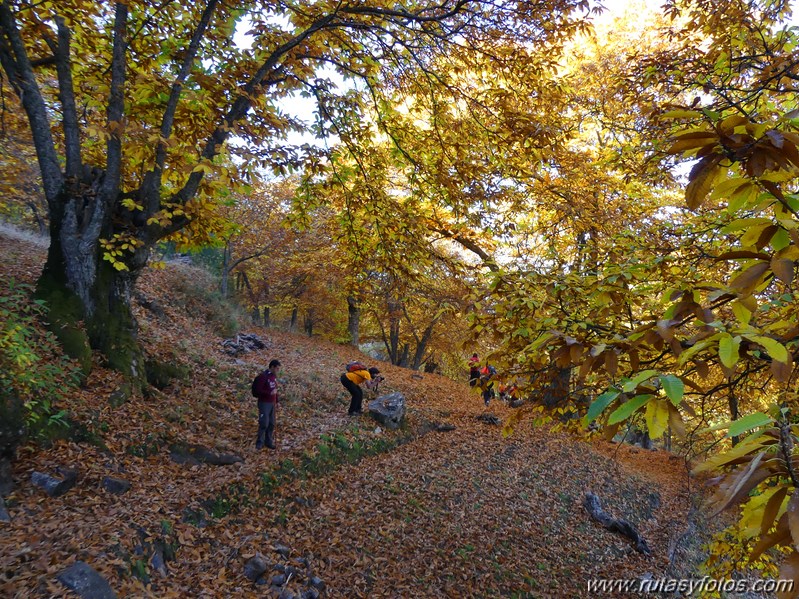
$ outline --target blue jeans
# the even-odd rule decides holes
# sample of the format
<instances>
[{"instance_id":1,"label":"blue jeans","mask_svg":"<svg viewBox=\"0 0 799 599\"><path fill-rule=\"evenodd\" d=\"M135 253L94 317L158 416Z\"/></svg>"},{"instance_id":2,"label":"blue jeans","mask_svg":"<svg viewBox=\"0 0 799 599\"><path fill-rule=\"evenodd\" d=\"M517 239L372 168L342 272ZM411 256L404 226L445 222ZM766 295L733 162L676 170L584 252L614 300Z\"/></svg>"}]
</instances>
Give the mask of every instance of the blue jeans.
<instances>
[{"instance_id":1,"label":"blue jeans","mask_svg":"<svg viewBox=\"0 0 799 599\"><path fill-rule=\"evenodd\" d=\"M258 402L258 432L256 444L256 448L260 449L264 446L274 448L275 413L276 403Z\"/></svg>"}]
</instances>

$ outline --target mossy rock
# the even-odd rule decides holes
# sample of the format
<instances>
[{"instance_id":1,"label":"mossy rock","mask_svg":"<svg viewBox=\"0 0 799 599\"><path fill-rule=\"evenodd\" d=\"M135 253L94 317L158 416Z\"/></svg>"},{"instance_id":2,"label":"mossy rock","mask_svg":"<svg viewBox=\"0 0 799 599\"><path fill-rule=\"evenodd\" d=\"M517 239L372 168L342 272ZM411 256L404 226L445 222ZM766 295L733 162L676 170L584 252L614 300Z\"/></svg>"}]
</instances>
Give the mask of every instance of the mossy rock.
<instances>
[{"instance_id":1,"label":"mossy rock","mask_svg":"<svg viewBox=\"0 0 799 599\"><path fill-rule=\"evenodd\" d=\"M133 387L128 383L124 383L113 392L112 392L108 399L110 405L115 408L119 407L128 401L133 395Z\"/></svg>"},{"instance_id":2,"label":"mossy rock","mask_svg":"<svg viewBox=\"0 0 799 599\"><path fill-rule=\"evenodd\" d=\"M189 368L181 364L161 361L152 359L145 360L145 370L148 383L160 390L166 388L174 379L185 380L189 375Z\"/></svg>"}]
</instances>

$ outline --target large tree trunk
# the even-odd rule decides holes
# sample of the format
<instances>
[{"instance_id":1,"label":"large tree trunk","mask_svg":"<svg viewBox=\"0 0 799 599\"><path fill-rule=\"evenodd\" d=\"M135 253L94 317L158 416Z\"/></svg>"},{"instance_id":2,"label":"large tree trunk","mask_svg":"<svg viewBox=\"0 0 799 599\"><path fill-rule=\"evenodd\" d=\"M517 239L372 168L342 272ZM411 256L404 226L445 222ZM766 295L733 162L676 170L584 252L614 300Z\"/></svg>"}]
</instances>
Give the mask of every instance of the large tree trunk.
<instances>
[{"instance_id":1,"label":"large tree trunk","mask_svg":"<svg viewBox=\"0 0 799 599\"><path fill-rule=\"evenodd\" d=\"M348 306L348 330L350 338L350 344L356 347L360 346L359 345L360 308L356 299L352 296L348 296L347 300Z\"/></svg>"},{"instance_id":2,"label":"large tree trunk","mask_svg":"<svg viewBox=\"0 0 799 599\"><path fill-rule=\"evenodd\" d=\"M403 346L402 351L398 359L395 363L399 366L404 368L408 368L409 350L409 344L405 343Z\"/></svg>"},{"instance_id":3,"label":"large tree trunk","mask_svg":"<svg viewBox=\"0 0 799 599\"><path fill-rule=\"evenodd\" d=\"M389 298L387 304L389 319L389 336L387 346L389 357L392 364L399 365L400 361L400 329L402 310L402 305L400 301L393 298Z\"/></svg>"},{"instance_id":4,"label":"large tree trunk","mask_svg":"<svg viewBox=\"0 0 799 599\"><path fill-rule=\"evenodd\" d=\"M313 336L314 316L314 310L311 308L306 311L305 320L305 331L308 336L311 337Z\"/></svg>"},{"instance_id":5,"label":"large tree trunk","mask_svg":"<svg viewBox=\"0 0 799 599\"><path fill-rule=\"evenodd\" d=\"M139 388L143 385L144 377L142 354L137 342L137 329L131 308L130 299L136 281L145 264L149 248L143 245L125 259L128 270L117 270L110 261L104 260L99 240L113 235L107 203L98 200L88 201L86 197L93 185L88 185L61 204L64 210L50 214L50 244L46 263L37 285L36 295L47 302L50 326L63 345L67 354L79 360L86 375L91 369L91 348L99 350L112 368L124 373Z\"/></svg>"},{"instance_id":6,"label":"large tree trunk","mask_svg":"<svg viewBox=\"0 0 799 599\"><path fill-rule=\"evenodd\" d=\"M426 360L425 352L426 353L428 343L432 337L433 331L437 323L438 319L436 318L428 324L421 338L417 340L417 344L411 368L417 371Z\"/></svg>"}]
</instances>

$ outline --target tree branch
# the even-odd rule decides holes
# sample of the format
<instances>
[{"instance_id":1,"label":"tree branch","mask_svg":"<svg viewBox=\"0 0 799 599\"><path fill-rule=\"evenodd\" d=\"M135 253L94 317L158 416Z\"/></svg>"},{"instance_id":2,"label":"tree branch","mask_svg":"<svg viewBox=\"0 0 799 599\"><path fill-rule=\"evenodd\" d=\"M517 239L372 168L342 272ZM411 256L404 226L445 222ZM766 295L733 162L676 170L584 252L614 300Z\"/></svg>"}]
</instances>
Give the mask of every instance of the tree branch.
<instances>
[{"instance_id":1,"label":"tree branch","mask_svg":"<svg viewBox=\"0 0 799 599\"><path fill-rule=\"evenodd\" d=\"M122 134L124 110L124 88L126 71L127 31L128 7L122 2L116 2L115 13L110 89L107 112L107 126L110 134L107 144L106 172L101 191L101 196L104 202L112 202L114 193L118 192L121 178L122 146L121 138Z\"/></svg>"},{"instance_id":2,"label":"tree branch","mask_svg":"<svg viewBox=\"0 0 799 599\"><path fill-rule=\"evenodd\" d=\"M12 86L20 98L28 118L41 171L44 190L52 214L58 214L58 200L63 188L63 177L52 137L47 109L40 89L36 81L32 66L12 13L9 0L3 0L0 4L0 60Z\"/></svg>"},{"instance_id":3,"label":"tree branch","mask_svg":"<svg viewBox=\"0 0 799 599\"><path fill-rule=\"evenodd\" d=\"M59 99L61 104L63 116L63 126L66 160L66 176L76 178L80 176L82 169L80 138L80 130L78 122L70 60L70 32L62 16L55 16L58 31L57 44L54 54L59 84Z\"/></svg>"},{"instance_id":4,"label":"tree branch","mask_svg":"<svg viewBox=\"0 0 799 599\"><path fill-rule=\"evenodd\" d=\"M174 123L175 115L183 86L193 66L202 40L209 25L212 15L216 8L219 0L209 0L207 5L193 34L188 48L186 52L179 72L172 86L169 98L163 116L160 131L161 138L156 151L155 170L157 180L155 190L159 190L162 170L166 159L166 140L170 137Z\"/></svg>"}]
</instances>

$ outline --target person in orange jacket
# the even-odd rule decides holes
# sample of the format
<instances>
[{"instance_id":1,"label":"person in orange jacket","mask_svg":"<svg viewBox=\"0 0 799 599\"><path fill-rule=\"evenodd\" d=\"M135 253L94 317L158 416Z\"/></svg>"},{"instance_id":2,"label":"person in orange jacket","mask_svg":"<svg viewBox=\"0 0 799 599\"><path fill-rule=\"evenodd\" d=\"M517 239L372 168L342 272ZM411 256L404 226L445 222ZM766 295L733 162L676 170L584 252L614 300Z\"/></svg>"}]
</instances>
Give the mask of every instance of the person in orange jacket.
<instances>
[{"instance_id":1,"label":"person in orange jacket","mask_svg":"<svg viewBox=\"0 0 799 599\"><path fill-rule=\"evenodd\" d=\"M351 400L348 411L349 416L357 415L362 413L363 390L361 389L360 385L365 383L368 388L372 388L383 378L378 376L380 371L377 368L373 367L368 369L362 369L345 372L341 377L341 383L351 395Z\"/></svg>"}]
</instances>

